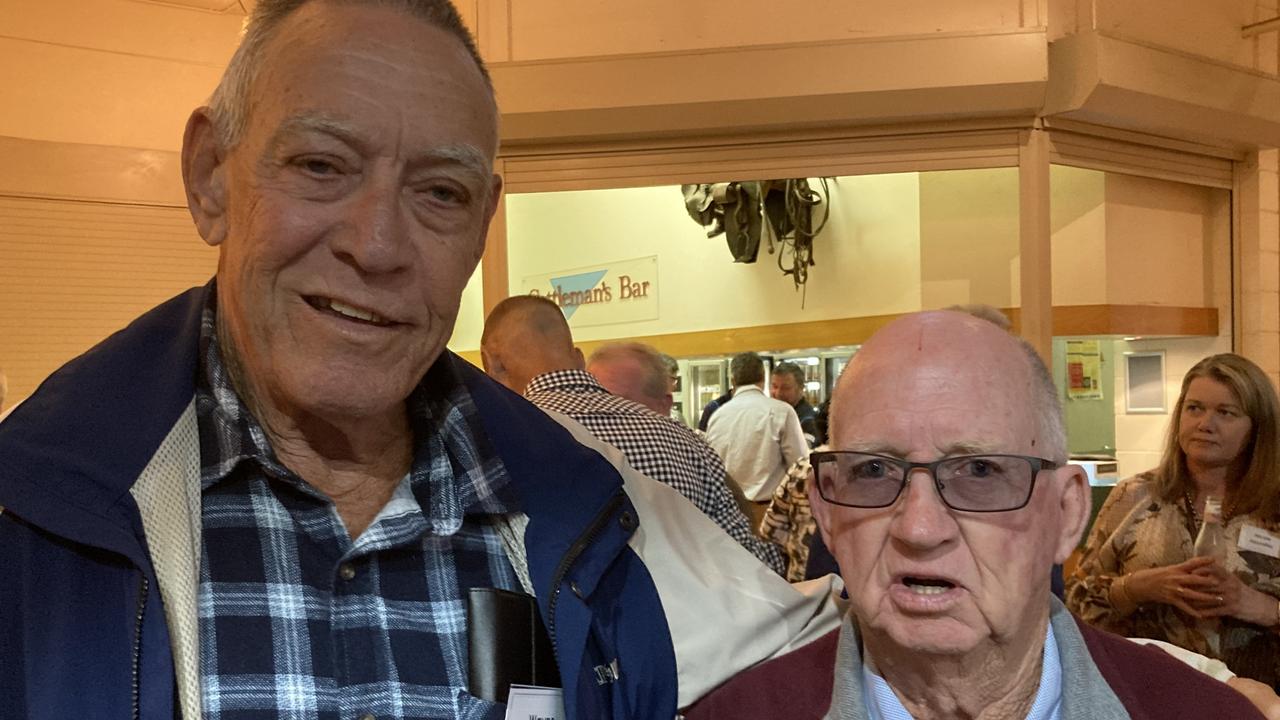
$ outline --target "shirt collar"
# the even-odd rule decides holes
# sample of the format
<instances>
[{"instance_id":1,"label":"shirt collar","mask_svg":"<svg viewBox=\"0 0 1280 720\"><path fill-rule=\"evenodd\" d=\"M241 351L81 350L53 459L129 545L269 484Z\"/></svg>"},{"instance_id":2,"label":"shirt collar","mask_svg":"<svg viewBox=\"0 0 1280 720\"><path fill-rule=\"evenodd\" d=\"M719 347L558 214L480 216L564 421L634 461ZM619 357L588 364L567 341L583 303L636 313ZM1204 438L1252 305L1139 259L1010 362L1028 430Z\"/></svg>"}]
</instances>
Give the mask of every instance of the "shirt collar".
<instances>
[{"instance_id":1,"label":"shirt collar","mask_svg":"<svg viewBox=\"0 0 1280 720\"><path fill-rule=\"evenodd\" d=\"M737 387L733 389L733 394L735 397L742 393L753 392L763 394L763 389L756 385L751 384Z\"/></svg>"},{"instance_id":2,"label":"shirt collar","mask_svg":"<svg viewBox=\"0 0 1280 720\"><path fill-rule=\"evenodd\" d=\"M408 477L408 487L421 506L434 533L451 534L461 527L463 515L471 513L504 514L513 511L516 501L505 466L487 440L476 407L447 354L441 354L406 400L414 439L414 457ZM227 479L242 462L253 462L272 480L288 482L313 495L321 495L276 458L267 435L233 387L222 359L216 328L216 286L209 295L201 318L200 361L196 392L197 414L200 440L201 484L202 492Z\"/></svg>"},{"instance_id":3,"label":"shirt collar","mask_svg":"<svg viewBox=\"0 0 1280 720\"><path fill-rule=\"evenodd\" d=\"M1046 622L1046 633L1042 658L1042 671L1036 695L1026 720L1056 720L1060 717L1062 690L1062 668L1052 624ZM870 661L862 663L863 686L867 691L863 695L866 706L868 720L912 720L912 717L884 678L874 671Z\"/></svg>"},{"instance_id":4,"label":"shirt collar","mask_svg":"<svg viewBox=\"0 0 1280 720\"><path fill-rule=\"evenodd\" d=\"M609 393L593 375L584 370L572 369L565 369L544 373L533 378L524 392L526 396L532 393L548 391L594 391L604 393Z\"/></svg>"}]
</instances>

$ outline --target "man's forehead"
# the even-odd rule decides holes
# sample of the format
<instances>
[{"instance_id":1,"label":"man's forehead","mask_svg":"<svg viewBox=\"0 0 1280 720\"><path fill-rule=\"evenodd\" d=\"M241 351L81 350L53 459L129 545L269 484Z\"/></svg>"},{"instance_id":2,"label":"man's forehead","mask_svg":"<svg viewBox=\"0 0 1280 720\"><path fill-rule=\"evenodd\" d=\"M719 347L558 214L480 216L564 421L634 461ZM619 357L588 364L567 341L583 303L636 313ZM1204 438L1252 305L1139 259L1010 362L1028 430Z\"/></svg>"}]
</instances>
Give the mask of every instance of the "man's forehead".
<instances>
[{"instance_id":1,"label":"man's forehead","mask_svg":"<svg viewBox=\"0 0 1280 720\"><path fill-rule=\"evenodd\" d=\"M387 72L433 73L447 78L447 83L475 93L477 101L488 111L496 112L493 94L480 68L461 40L445 29L402 8L374 3L339 3L318 1L304 4L283 20L264 48L258 77L253 83L257 87L265 77L282 71L305 72L320 58L336 58L340 68L343 57L362 57L374 62L390 62Z\"/></svg>"},{"instance_id":2,"label":"man's forehead","mask_svg":"<svg viewBox=\"0 0 1280 720\"><path fill-rule=\"evenodd\" d=\"M890 424L911 418L926 418L932 413L966 413L974 419L975 443L979 435L990 435L977 426L992 424L1001 428L1028 412L1033 402L1030 368L1018 341L988 322L956 313L932 313L908 317L889 325L870 339L851 361L836 390L832 417L842 435L861 419L874 420L874 424Z\"/></svg>"},{"instance_id":3,"label":"man's forehead","mask_svg":"<svg viewBox=\"0 0 1280 720\"><path fill-rule=\"evenodd\" d=\"M987 375L992 371L1014 372L1020 379L1026 376L1029 370L1025 355L1018 341L1002 329L987 321L962 313L946 311L911 314L886 326L876 333L851 360L849 369L854 376L863 373L878 373L892 375L894 368L912 368L925 377L936 377L943 381L947 376ZM1002 378L997 376L988 378L994 382Z\"/></svg>"}]
</instances>

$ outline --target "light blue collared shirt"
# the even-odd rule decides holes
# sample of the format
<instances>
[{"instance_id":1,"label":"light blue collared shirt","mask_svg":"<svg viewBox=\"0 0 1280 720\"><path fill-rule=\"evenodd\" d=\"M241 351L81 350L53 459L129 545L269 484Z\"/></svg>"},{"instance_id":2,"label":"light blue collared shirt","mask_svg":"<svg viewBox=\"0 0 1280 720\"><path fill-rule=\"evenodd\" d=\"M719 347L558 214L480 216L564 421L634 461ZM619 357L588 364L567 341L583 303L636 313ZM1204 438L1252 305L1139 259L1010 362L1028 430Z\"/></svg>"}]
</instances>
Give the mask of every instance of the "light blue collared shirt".
<instances>
[{"instance_id":1,"label":"light blue collared shirt","mask_svg":"<svg viewBox=\"0 0 1280 720\"><path fill-rule=\"evenodd\" d=\"M1062 669L1052 625L1047 624L1042 663L1042 672L1037 693L1026 720L1060 720L1062 688ZM863 695L869 720L913 720L911 715L902 704L885 679L871 670L868 663L862 663L863 687L870 690Z\"/></svg>"}]
</instances>

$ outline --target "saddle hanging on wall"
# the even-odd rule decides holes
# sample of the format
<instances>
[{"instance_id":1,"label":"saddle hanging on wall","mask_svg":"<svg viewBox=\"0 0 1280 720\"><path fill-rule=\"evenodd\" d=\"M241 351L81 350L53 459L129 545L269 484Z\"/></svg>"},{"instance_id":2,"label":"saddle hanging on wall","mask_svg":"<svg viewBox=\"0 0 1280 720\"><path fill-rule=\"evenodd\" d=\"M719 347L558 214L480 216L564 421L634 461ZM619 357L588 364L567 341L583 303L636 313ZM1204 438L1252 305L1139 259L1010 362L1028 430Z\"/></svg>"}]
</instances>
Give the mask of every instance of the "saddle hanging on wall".
<instances>
[{"instance_id":1,"label":"saddle hanging on wall","mask_svg":"<svg viewBox=\"0 0 1280 720\"><path fill-rule=\"evenodd\" d=\"M756 261L760 244L762 227L761 202L762 184L754 181L737 182L681 186L686 208L692 218L700 224L710 228L707 234L709 238L724 233L728 247L735 262L752 263Z\"/></svg>"}]
</instances>

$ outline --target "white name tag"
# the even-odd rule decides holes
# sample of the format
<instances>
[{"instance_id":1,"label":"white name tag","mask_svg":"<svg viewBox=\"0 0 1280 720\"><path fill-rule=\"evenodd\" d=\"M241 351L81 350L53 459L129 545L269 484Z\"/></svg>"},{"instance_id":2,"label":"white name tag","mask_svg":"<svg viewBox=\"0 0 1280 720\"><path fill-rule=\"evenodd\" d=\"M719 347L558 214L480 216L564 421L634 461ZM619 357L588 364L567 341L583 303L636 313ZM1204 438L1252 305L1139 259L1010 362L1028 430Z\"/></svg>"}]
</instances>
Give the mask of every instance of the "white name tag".
<instances>
[{"instance_id":1,"label":"white name tag","mask_svg":"<svg viewBox=\"0 0 1280 720\"><path fill-rule=\"evenodd\" d=\"M566 715L564 708L563 693L562 689L512 684L509 692L505 720L566 720Z\"/></svg>"},{"instance_id":2,"label":"white name tag","mask_svg":"<svg viewBox=\"0 0 1280 720\"><path fill-rule=\"evenodd\" d=\"M1275 558L1280 558L1280 536L1246 523L1241 529L1237 543L1238 549L1257 552Z\"/></svg>"}]
</instances>

